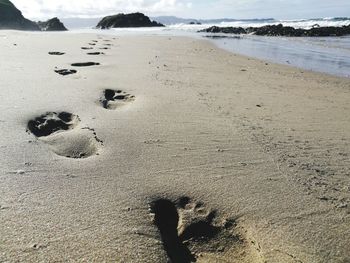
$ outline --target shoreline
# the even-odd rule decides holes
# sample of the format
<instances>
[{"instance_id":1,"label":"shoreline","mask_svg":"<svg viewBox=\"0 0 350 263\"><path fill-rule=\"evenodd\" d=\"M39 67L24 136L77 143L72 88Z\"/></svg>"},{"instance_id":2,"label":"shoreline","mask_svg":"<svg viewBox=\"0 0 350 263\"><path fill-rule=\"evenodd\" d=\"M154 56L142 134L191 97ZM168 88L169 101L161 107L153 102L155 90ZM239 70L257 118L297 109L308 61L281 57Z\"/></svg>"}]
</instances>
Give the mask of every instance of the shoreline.
<instances>
[{"instance_id":1,"label":"shoreline","mask_svg":"<svg viewBox=\"0 0 350 263\"><path fill-rule=\"evenodd\" d=\"M189 241L186 247L200 262L228 261L233 262L343 262L349 259L350 187L348 180L350 148L349 117L350 79L312 72L229 53L206 41L180 37L111 36L96 34L35 34L6 31L7 39L1 38L0 56L7 62L0 65L4 97L1 106L0 125L2 132L0 139L0 151L3 157L0 163L0 261L11 262L65 261L146 262L166 262L168 252L162 245L163 238L153 218L162 218L162 212L157 212L157 201L167 199L170 210L173 205L179 218L178 226L184 234L197 221L203 222L216 231L216 237L202 242ZM50 119L54 113L69 112L74 116L61 116L70 129L41 137L26 131L28 121L40 116ZM55 73L55 69L76 69L77 73L65 76ZM73 67L72 63L100 62L88 67ZM118 101L116 94L106 95L105 89L112 89L125 97ZM90 154L71 159L65 156L77 152ZM66 54L51 57L47 52L61 52ZM86 54L93 51L105 53L91 56ZM92 47L86 51L80 47Z\"/></svg>"},{"instance_id":2,"label":"shoreline","mask_svg":"<svg viewBox=\"0 0 350 263\"><path fill-rule=\"evenodd\" d=\"M266 61L283 65L289 65L306 70L310 70L342 77L350 78L349 72L350 68L350 56L349 49L345 47L350 46L350 36L342 37L301 37L297 38L293 37L273 37L245 35L230 35L227 37L210 39L210 37L215 37L215 35L175 29L154 31L153 29L132 29L110 29L109 32L102 32L108 35L137 36L150 36L154 35L158 36L179 37L190 37L196 39L207 39L217 45L218 47L230 52ZM94 33L94 30L82 30L87 32ZM341 38L342 42L338 42Z\"/></svg>"},{"instance_id":3,"label":"shoreline","mask_svg":"<svg viewBox=\"0 0 350 263\"><path fill-rule=\"evenodd\" d=\"M350 53L347 47L350 43L350 36L340 37L289 37L267 36L239 35L222 35L198 33L192 31L168 29L160 28L156 30L153 28L137 28L131 29L125 28L123 29L111 29L107 30L87 29L75 29L71 31L60 33L75 34L95 34L118 37L119 36L132 36L149 37L153 36L166 37L187 37L199 40L207 40L215 44L218 48L223 49L231 53L265 61L269 63L273 63L281 65L286 65L298 68L304 70L312 71L316 73L328 74L339 77L350 78L349 69L350 71ZM43 33L41 32L30 32L33 33Z\"/></svg>"}]
</instances>

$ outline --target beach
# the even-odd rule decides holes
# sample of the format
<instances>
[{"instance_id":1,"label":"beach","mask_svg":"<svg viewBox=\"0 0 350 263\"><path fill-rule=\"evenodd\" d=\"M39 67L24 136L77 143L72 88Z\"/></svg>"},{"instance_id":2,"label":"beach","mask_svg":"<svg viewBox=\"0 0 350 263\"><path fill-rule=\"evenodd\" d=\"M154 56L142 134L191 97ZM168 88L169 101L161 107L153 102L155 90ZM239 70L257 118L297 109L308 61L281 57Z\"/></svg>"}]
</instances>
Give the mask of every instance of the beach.
<instances>
[{"instance_id":1,"label":"beach","mask_svg":"<svg viewBox=\"0 0 350 263\"><path fill-rule=\"evenodd\" d=\"M1 85L0 124L1 129L0 144L0 262L167 262L169 255L181 254L184 262L196 258L197 262L350 262L350 104L350 79L280 65L227 52L207 41L184 37L162 36L117 36L97 34L50 33L27 33L15 31L0 31L0 67ZM41 134L42 119L59 121L60 126L48 127L47 134ZM198 233L196 225L205 225L206 233ZM65 54L51 56L48 52L61 52ZM116 93L107 97L106 90L112 90ZM92 62L90 66L70 64ZM172 221L171 225L164 223L164 218Z\"/></svg>"}]
</instances>

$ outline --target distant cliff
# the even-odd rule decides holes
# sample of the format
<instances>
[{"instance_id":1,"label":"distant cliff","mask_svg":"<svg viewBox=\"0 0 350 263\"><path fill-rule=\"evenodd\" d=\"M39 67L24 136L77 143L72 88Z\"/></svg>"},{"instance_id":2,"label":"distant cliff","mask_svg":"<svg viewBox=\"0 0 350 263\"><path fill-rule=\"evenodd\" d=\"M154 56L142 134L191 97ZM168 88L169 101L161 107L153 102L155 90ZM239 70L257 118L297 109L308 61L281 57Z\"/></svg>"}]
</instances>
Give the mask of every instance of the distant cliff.
<instances>
[{"instance_id":1,"label":"distant cliff","mask_svg":"<svg viewBox=\"0 0 350 263\"><path fill-rule=\"evenodd\" d=\"M41 30L44 31L67 31L67 29L61 21L56 17L51 19L50 19L44 22L39 21L38 23L37 23Z\"/></svg>"},{"instance_id":2,"label":"distant cliff","mask_svg":"<svg viewBox=\"0 0 350 263\"><path fill-rule=\"evenodd\" d=\"M57 17L44 22L40 22L36 23L27 19L22 15L21 11L16 8L9 0L0 0L0 29L26 30L31 31L66 31L66 28Z\"/></svg>"},{"instance_id":3,"label":"distant cliff","mask_svg":"<svg viewBox=\"0 0 350 263\"><path fill-rule=\"evenodd\" d=\"M156 21L165 25L182 24L191 24L189 23L193 22L196 24L218 24L224 22L238 22L236 21L242 22L257 23L255 22L267 23L271 23L276 22L274 18L253 19L233 19L229 18L211 19L202 19L186 18L182 18L174 16L160 16L156 17L150 17L155 21Z\"/></svg>"},{"instance_id":4,"label":"distant cliff","mask_svg":"<svg viewBox=\"0 0 350 263\"><path fill-rule=\"evenodd\" d=\"M163 27L164 25L154 21L151 21L150 18L141 13L132 13L130 14L118 14L113 16L109 16L105 17L98 23L97 28L105 29L112 28L118 28L139 27Z\"/></svg>"},{"instance_id":5,"label":"distant cliff","mask_svg":"<svg viewBox=\"0 0 350 263\"><path fill-rule=\"evenodd\" d=\"M40 29L38 25L36 23L29 20L25 18L22 14L10 1L6 0L0 0L0 29L5 29L26 30L30 30L39 31Z\"/></svg>"}]
</instances>

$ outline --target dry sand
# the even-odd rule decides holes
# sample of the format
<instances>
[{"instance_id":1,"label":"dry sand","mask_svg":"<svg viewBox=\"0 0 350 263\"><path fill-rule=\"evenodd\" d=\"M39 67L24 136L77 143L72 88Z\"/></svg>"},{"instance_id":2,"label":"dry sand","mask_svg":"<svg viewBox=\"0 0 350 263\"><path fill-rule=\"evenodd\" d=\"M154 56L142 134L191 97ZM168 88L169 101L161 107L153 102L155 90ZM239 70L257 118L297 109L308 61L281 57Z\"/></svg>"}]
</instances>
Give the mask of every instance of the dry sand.
<instances>
[{"instance_id":1,"label":"dry sand","mask_svg":"<svg viewBox=\"0 0 350 263\"><path fill-rule=\"evenodd\" d=\"M88 34L56 33L23 33L11 31L0 31L0 85L1 89L0 120L0 262L166 262L169 254L175 263L190 262L195 256L198 262L328 262L350 262L350 80L305 71L232 54L216 48L208 42L178 37L117 37ZM96 62L101 64L87 67L72 67L72 63ZM73 68L78 73L62 76L54 71ZM116 90L111 94L104 96L104 89ZM65 52L49 56L48 52ZM106 54L86 55L99 51ZM26 130L29 120L32 132Z\"/></svg>"}]
</instances>

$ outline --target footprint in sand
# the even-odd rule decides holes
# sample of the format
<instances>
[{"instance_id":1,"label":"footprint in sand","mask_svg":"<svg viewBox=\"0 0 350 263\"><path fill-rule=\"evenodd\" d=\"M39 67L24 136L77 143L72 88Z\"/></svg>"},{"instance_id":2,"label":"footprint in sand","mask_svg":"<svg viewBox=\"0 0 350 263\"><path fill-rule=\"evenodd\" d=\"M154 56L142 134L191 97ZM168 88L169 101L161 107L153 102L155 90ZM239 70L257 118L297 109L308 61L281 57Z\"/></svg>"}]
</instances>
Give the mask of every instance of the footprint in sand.
<instances>
[{"instance_id":1,"label":"footprint in sand","mask_svg":"<svg viewBox=\"0 0 350 263\"><path fill-rule=\"evenodd\" d=\"M94 48L92 47L81 47L81 49L86 50L90 50Z\"/></svg>"},{"instance_id":2,"label":"footprint in sand","mask_svg":"<svg viewBox=\"0 0 350 263\"><path fill-rule=\"evenodd\" d=\"M63 55L66 53L60 52L50 52L47 54L52 55L56 55L61 56L59 55Z\"/></svg>"},{"instance_id":3,"label":"footprint in sand","mask_svg":"<svg viewBox=\"0 0 350 263\"><path fill-rule=\"evenodd\" d=\"M244 262L239 260L226 260L227 258L232 257L231 253L228 257L228 252L234 248L236 254L241 254L245 252L244 243L239 234L236 233L237 226L235 220L231 219L223 219L218 216L216 211L208 209L200 202L191 202L189 197L183 197L174 202L167 199L160 199L153 201L150 205L150 210L152 214L154 223L158 228L162 240L163 246L169 258L169 261L173 263L185 263L201 261L204 262Z\"/></svg>"},{"instance_id":4,"label":"footprint in sand","mask_svg":"<svg viewBox=\"0 0 350 263\"><path fill-rule=\"evenodd\" d=\"M99 65L101 64L97 62L83 62L81 63L75 63L71 64L71 66L76 67L85 67Z\"/></svg>"},{"instance_id":5,"label":"footprint in sand","mask_svg":"<svg viewBox=\"0 0 350 263\"><path fill-rule=\"evenodd\" d=\"M49 112L29 121L27 127L27 131L31 132L35 136L41 141L47 144L54 153L69 158L86 158L98 154L99 149L102 144L102 141L98 139L94 130L86 127L80 128L80 120L78 116L67 112L62 112L58 113L54 112Z\"/></svg>"},{"instance_id":6,"label":"footprint in sand","mask_svg":"<svg viewBox=\"0 0 350 263\"><path fill-rule=\"evenodd\" d=\"M102 47L98 49L104 50L107 50L111 48L106 47Z\"/></svg>"},{"instance_id":7,"label":"footprint in sand","mask_svg":"<svg viewBox=\"0 0 350 263\"><path fill-rule=\"evenodd\" d=\"M71 69L56 69L55 72L59 74L64 76L74 74L78 73L77 72L77 70Z\"/></svg>"},{"instance_id":8,"label":"footprint in sand","mask_svg":"<svg viewBox=\"0 0 350 263\"><path fill-rule=\"evenodd\" d=\"M100 52L91 52L87 53L87 55L103 55L106 53Z\"/></svg>"},{"instance_id":9,"label":"footprint in sand","mask_svg":"<svg viewBox=\"0 0 350 263\"><path fill-rule=\"evenodd\" d=\"M97 44L95 43L88 43L88 45L95 46Z\"/></svg>"},{"instance_id":10,"label":"footprint in sand","mask_svg":"<svg viewBox=\"0 0 350 263\"><path fill-rule=\"evenodd\" d=\"M102 105L105 109L113 110L121 106L125 105L125 103L132 101L136 98L135 97L122 91L123 90L118 90L106 89L103 96L100 100L100 101Z\"/></svg>"}]
</instances>

